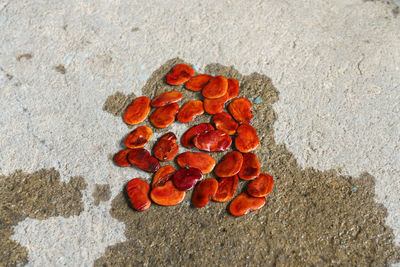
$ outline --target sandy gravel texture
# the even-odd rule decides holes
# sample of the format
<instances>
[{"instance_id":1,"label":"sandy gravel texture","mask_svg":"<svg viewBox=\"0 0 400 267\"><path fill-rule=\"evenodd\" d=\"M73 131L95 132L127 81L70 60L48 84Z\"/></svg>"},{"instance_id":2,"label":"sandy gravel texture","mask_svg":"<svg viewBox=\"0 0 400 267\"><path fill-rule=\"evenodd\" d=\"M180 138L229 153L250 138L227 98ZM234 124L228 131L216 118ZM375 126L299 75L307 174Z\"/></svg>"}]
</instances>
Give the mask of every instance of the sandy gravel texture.
<instances>
[{"instance_id":1,"label":"sandy gravel texture","mask_svg":"<svg viewBox=\"0 0 400 267\"><path fill-rule=\"evenodd\" d=\"M366 171L376 178L376 200L388 209L387 223L394 231L396 243L400 241L400 208L399 204L400 186L398 179L400 172L399 108L400 20L393 17L392 8L383 3L357 0L275 1L205 1L189 3L185 1L121 1L117 4L103 1L37 1L20 0L0 3L0 136L0 173L7 176L19 169L27 173L33 173L43 168L59 170L61 181L69 182L70 177L83 176L88 186L81 194L85 209L79 216L67 218L57 217L46 220L27 219L16 226L13 238L28 247L29 263L33 265L62 263L90 265L103 254L108 246L125 241L125 225L110 216L111 200L95 205L93 194L95 184L110 185L111 199L115 198L128 180L143 173L114 167L108 157L120 149L120 138L130 130L102 108L107 97L116 93L141 95L141 91L152 72L168 60L177 56L195 64L198 71L203 71L207 64L214 63L233 66L245 75L254 72L267 75L281 94L273 107L278 117L274 126L276 144L285 144L302 168L313 167L319 170L337 169L340 174L357 177Z\"/></svg>"}]
</instances>

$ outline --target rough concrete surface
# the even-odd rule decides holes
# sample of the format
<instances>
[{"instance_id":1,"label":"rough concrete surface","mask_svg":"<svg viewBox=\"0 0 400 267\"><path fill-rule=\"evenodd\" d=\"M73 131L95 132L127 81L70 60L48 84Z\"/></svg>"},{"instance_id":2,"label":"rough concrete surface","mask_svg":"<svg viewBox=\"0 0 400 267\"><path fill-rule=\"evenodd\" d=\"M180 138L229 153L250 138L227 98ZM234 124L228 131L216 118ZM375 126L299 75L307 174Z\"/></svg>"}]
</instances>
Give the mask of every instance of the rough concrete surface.
<instances>
[{"instance_id":1,"label":"rough concrete surface","mask_svg":"<svg viewBox=\"0 0 400 267\"><path fill-rule=\"evenodd\" d=\"M34 173L42 169L56 169L60 174L60 181L69 183L71 177L82 176L88 185L82 192L83 211L79 215L66 218L56 214L45 220L29 217L15 225L12 239L27 250L29 265L90 265L110 251L113 245L122 243L135 234L128 221L110 211L118 201L122 187L132 177L150 178L147 174L133 169L116 168L108 156L119 151L121 138L131 130L121 121L102 109L107 98L117 92L127 96L131 94L138 96L152 73L169 59L179 57L194 64L199 73L211 62L233 67L244 75L256 72L270 77L279 94L279 99L272 107L277 117L273 127L276 146L284 146L297 162L299 171L307 171L310 166L318 173L334 169L338 175L358 177L366 171L375 178L374 203L368 198L359 198L374 210L380 226L384 219L388 229L373 229L373 233L383 231L389 238L384 245L392 248L390 234L392 228L396 244L400 244L400 151L399 127L400 115L400 20L393 10L398 7L397 0L387 4L380 1L344 0L254 1L120 1L116 2L75 0L69 1L2 1L0 5L0 170L2 180L19 170L25 173ZM95 203L95 184L110 185L110 200ZM179 126L173 130L181 134L186 128ZM383 204L387 211L386 220L384 209L379 211L378 204ZM360 180L371 186L371 179ZM263 217L262 213L257 213L251 218Z\"/></svg>"}]
</instances>

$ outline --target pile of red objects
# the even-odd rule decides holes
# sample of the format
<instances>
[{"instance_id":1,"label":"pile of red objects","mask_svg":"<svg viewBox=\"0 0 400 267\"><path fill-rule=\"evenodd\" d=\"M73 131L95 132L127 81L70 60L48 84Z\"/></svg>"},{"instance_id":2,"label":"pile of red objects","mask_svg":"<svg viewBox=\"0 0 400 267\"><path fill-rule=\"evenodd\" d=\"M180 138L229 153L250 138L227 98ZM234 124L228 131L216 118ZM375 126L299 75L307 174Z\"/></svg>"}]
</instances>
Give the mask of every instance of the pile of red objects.
<instances>
[{"instance_id":1,"label":"pile of red objects","mask_svg":"<svg viewBox=\"0 0 400 267\"><path fill-rule=\"evenodd\" d=\"M218 164L211 155L201 152L186 152L178 155L179 147L175 133L169 132L162 136L153 147L153 155L144 148L152 136L152 129L148 126L140 126L133 130L125 139L126 148L117 153L114 157L114 162L121 167L135 166L147 172L154 173L151 189L149 184L140 178L133 179L128 182L126 189L132 205L137 211L143 211L149 208L152 201L160 205L167 206L177 205L183 201L186 191L194 188L192 203L195 207L204 207L211 199L218 202L228 202L234 197L240 179L247 181L251 180L244 191L231 201L229 208L230 213L235 216L240 216L261 208L265 204L267 195L271 192L274 180L271 176L260 171L260 165L257 157L253 152L259 145L259 139L255 130L250 124L253 115L251 102L245 98L237 98L239 91L239 82L235 79L228 79L223 76L214 77L210 75L202 74L194 76L194 70L186 64L177 64L166 77L166 82L171 85L178 85L185 84L185 88L192 91L201 91L204 97L204 101L194 100L188 101L181 107L176 103L183 98L183 93L176 91L170 91L163 93L152 100L145 96L135 98L125 112L123 118L127 124L134 125L143 122L148 116L152 107L156 108L150 116L150 121L155 128L166 128L176 120L185 123L190 122L205 112L212 115L212 123L202 123L188 129L181 137L181 144L187 148L196 148L201 151L212 152L225 151L231 148L233 135L236 150L227 153ZM169 161L175 158L181 169L175 170L172 166L168 165L161 167L159 161ZM201 179L205 175L213 171L219 180L209 178ZM224 111L225 104L233 98L228 107L230 114Z\"/></svg>"}]
</instances>

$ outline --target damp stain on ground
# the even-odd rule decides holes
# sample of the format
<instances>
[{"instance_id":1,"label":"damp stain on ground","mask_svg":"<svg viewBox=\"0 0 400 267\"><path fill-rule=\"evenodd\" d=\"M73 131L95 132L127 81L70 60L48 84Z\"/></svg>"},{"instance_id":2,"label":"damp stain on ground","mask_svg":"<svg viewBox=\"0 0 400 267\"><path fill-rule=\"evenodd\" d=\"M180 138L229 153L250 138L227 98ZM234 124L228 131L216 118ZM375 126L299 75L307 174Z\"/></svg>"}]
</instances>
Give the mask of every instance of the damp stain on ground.
<instances>
[{"instance_id":1,"label":"damp stain on ground","mask_svg":"<svg viewBox=\"0 0 400 267\"><path fill-rule=\"evenodd\" d=\"M68 183L60 181L60 176L59 172L53 169L42 169L33 173L26 173L21 171L17 171L8 176L0 176L0 244L1 248L0 253L0 266L15 266L27 263L28 254L27 249L9 238L13 235L14 228L19 222L29 217L30 218L42 220L57 216L69 217L75 215L79 215L84 209L81 190L87 187L86 183L82 177L72 177Z\"/></svg>"},{"instance_id":2,"label":"damp stain on ground","mask_svg":"<svg viewBox=\"0 0 400 267\"><path fill-rule=\"evenodd\" d=\"M129 95L128 96L120 92L116 92L108 97L103 105L103 110L109 113L114 116L120 117L123 113L127 107L132 101L135 97L134 93Z\"/></svg>"},{"instance_id":3,"label":"damp stain on ground","mask_svg":"<svg viewBox=\"0 0 400 267\"><path fill-rule=\"evenodd\" d=\"M98 206L101 203L99 202L104 202L109 200L111 196L111 192L110 187L108 184L104 185L96 184L92 195L94 199L94 205Z\"/></svg>"},{"instance_id":4,"label":"damp stain on ground","mask_svg":"<svg viewBox=\"0 0 400 267\"><path fill-rule=\"evenodd\" d=\"M211 202L206 208L195 209L190 204L192 191L188 191L184 203L173 207L163 207L153 204L146 212L137 212L130 208L126 196L122 191L112 202L111 214L113 218L125 223L127 241L110 246L102 257L95 262L96 266L144 265L155 266L228 266L233 265L246 266L383 266L400 260L400 249L394 245L394 237L392 231L385 223L387 212L385 208L374 201L374 177L364 172L360 177L341 176L335 170L321 171L310 168L302 169L291 152L284 145L275 143L273 125L278 117L271 105L278 100L279 93L267 76L255 73L244 76L232 67L227 67L217 64L207 65L205 72L237 79L240 83L240 96L250 98L260 96L259 103L253 106L254 119L252 123L260 138L260 147L256 152L262 167L262 171L271 174L275 179L275 187L267 199L266 207L242 217L234 217L228 214L227 204ZM175 64L184 62L179 59L171 59L154 72L143 89L143 94L151 98L165 91L172 90L182 91L186 97L181 104L200 95L184 89L180 86L174 87L165 84L164 77ZM209 116L203 115L187 126L211 120ZM243 190L245 183L241 182L237 194ZM118 110L123 110L126 106L124 101ZM216 158L220 158L221 154L213 154ZM164 131L174 130L172 126Z\"/></svg>"}]
</instances>

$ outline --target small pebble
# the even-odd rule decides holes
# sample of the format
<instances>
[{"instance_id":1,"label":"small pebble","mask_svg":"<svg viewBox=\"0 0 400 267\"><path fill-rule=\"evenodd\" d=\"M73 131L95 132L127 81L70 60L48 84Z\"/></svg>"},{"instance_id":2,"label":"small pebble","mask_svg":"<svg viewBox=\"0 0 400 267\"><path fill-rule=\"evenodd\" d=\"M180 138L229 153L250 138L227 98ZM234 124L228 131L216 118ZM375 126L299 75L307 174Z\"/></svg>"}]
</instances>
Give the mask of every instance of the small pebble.
<instances>
[{"instance_id":1,"label":"small pebble","mask_svg":"<svg viewBox=\"0 0 400 267\"><path fill-rule=\"evenodd\" d=\"M260 97L256 97L254 100L254 104L260 104L262 102L262 98Z\"/></svg>"}]
</instances>

